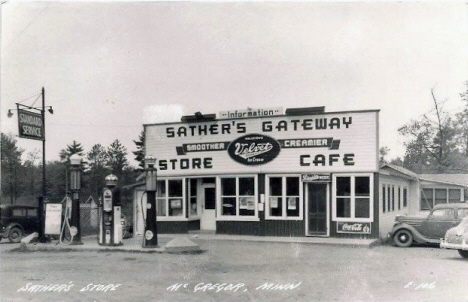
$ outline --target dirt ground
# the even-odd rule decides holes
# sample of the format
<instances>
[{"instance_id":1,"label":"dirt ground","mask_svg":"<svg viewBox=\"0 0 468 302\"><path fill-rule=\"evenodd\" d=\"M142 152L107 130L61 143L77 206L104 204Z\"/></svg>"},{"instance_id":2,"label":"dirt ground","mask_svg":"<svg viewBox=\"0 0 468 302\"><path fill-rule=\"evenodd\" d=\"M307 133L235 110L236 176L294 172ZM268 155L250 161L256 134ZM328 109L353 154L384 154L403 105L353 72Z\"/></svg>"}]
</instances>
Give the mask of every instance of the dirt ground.
<instances>
[{"instance_id":1,"label":"dirt ground","mask_svg":"<svg viewBox=\"0 0 468 302\"><path fill-rule=\"evenodd\" d=\"M94 301L98 302L115 301L334 301L452 301L468 300L468 261L461 258L456 251L442 250L436 247L422 247L400 248L385 246L371 248L360 248L289 243L214 241L195 240L205 252L198 254L151 254L116 252L10 252L16 245L0 242L1 274L1 301Z\"/></svg>"}]
</instances>

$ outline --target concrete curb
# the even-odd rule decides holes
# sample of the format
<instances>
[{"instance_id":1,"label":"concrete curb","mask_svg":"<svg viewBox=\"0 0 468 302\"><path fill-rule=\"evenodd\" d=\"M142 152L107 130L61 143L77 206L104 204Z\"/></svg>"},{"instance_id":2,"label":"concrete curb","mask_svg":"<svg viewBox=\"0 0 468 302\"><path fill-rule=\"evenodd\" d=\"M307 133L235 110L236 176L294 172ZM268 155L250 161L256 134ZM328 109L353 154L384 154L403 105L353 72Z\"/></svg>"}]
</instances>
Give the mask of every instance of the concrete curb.
<instances>
[{"instance_id":1,"label":"concrete curb","mask_svg":"<svg viewBox=\"0 0 468 302\"><path fill-rule=\"evenodd\" d=\"M156 248L143 248L141 244L142 237L135 237L124 241L124 245L118 246L102 246L97 243L96 237L82 237L84 245L61 245L56 243L32 243L37 236L33 234L22 239L21 246L10 251L33 252L43 251L50 252L77 252L81 251L94 252L107 252L148 253L177 253L196 254L204 252L197 244L190 240L217 241L221 240L228 241L257 242L274 243L304 244L336 246L359 248L373 248L383 244L382 240L378 239L359 239L320 237L286 237L226 235L216 234L164 234L158 235L161 246Z\"/></svg>"},{"instance_id":2,"label":"concrete curb","mask_svg":"<svg viewBox=\"0 0 468 302\"><path fill-rule=\"evenodd\" d=\"M27 252L38 252L42 251L49 252L117 252L140 253L164 253L166 249L162 248L150 248L152 249L134 248L104 247L100 248L94 247L82 247L78 248L75 246L69 246L65 247L61 246L46 246L34 245L28 244L30 245L23 245L20 247L20 251Z\"/></svg>"},{"instance_id":3,"label":"concrete curb","mask_svg":"<svg viewBox=\"0 0 468 302\"><path fill-rule=\"evenodd\" d=\"M237 235L201 234L180 234L163 234L158 236L162 238L186 237L193 240L217 241L218 240L233 241L256 242L288 243L323 245L345 246L350 247L365 247L372 248L381 245L381 241L378 239L351 239L347 238L313 237L292 237L250 236Z\"/></svg>"}]
</instances>

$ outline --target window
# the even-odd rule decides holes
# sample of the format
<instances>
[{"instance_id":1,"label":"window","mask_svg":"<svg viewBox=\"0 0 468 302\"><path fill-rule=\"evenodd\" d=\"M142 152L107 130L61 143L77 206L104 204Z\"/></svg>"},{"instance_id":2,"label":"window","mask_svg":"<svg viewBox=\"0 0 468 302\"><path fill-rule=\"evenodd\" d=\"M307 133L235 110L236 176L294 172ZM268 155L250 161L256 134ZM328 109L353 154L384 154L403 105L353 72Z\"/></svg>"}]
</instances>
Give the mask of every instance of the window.
<instances>
[{"instance_id":1,"label":"window","mask_svg":"<svg viewBox=\"0 0 468 302\"><path fill-rule=\"evenodd\" d=\"M24 209L20 208L15 208L13 209L12 210L12 216L20 217L25 216Z\"/></svg>"},{"instance_id":2,"label":"window","mask_svg":"<svg viewBox=\"0 0 468 302\"><path fill-rule=\"evenodd\" d=\"M388 201L387 208L389 213L391 210L391 201L392 203L391 196L391 186L389 185L387 185L387 191Z\"/></svg>"},{"instance_id":3,"label":"window","mask_svg":"<svg viewBox=\"0 0 468 302\"><path fill-rule=\"evenodd\" d=\"M422 188L421 193L420 210L429 210L435 205L440 204L451 203L462 202L462 189L454 188Z\"/></svg>"},{"instance_id":4,"label":"window","mask_svg":"<svg viewBox=\"0 0 468 302\"><path fill-rule=\"evenodd\" d=\"M468 214L468 209L458 209L458 217L459 219L462 218L466 217Z\"/></svg>"},{"instance_id":5,"label":"window","mask_svg":"<svg viewBox=\"0 0 468 302\"><path fill-rule=\"evenodd\" d=\"M430 210L433 206L433 189L422 189L421 200L421 210Z\"/></svg>"},{"instance_id":6,"label":"window","mask_svg":"<svg viewBox=\"0 0 468 302\"><path fill-rule=\"evenodd\" d=\"M336 216L342 218L351 217L351 177L337 177L336 180Z\"/></svg>"},{"instance_id":7,"label":"window","mask_svg":"<svg viewBox=\"0 0 468 302\"><path fill-rule=\"evenodd\" d=\"M398 194L398 210L401 210L401 188L399 185L397 190Z\"/></svg>"},{"instance_id":8,"label":"window","mask_svg":"<svg viewBox=\"0 0 468 302\"><path fill-rule=\"evenodd\" d=\"M189 179L187 180L188 184L188 188L189 210L189 216L191 217L200 215L198 213L197 193L197 179Z\"/></svg>"},{"instance_id":9,"label":"window","mask_svg":"<svg viewBox=\"0 0 468 302\"><path fill-rule=\"evenodd\" d=\"M386 189L385 185L382 185L382 210L384 214L386 211Z\"/></svg>"},{"instance_id":10,"label":"window","mask_svg":"<svg viewBox=\"0 0 468 302\"><path fill-rule=\"evenodd\" d=\"M407 207L407 188L403 188L403 207Z\"/></svg>"},{"instance_id":11,"label":"window","mask_svg":"<svg viewBox=\"0 0 468 302\"><path fill-rule=\"evenodd\" d=\"M445 189L435 189L435 205L440 204L447 203L447 190Z\"/></svg>"},{"instance_id":12,"label":"window","mask_svg":"<svg viewBox=\"0 0 468 302\"><path fill-rule=\"evenodd\" d=\"M256 177L227 177L220 179L221 205L220 215L227 217L256 217L257 213L256 204Z\"/></svg>"},{"instance_id":13,"label":"window","mask_svg":"<svg viewBox=\"0 0 468 302\"><path fill-rule=\"evenodd\" d=\"M461 201L461 190L457 189L449 189L449 203L456 203Z\"/></svg>"},{"instance_id":14,"label":"window","mask_svg":"<svg viewBox=\"0 0 468 302\"><path fill-rule=\"evenodd\" d=\"M300 176L268 176L266 182L267 190L267 218L278 219L296 219L302 217L301 188Z\"/></svg>"},{"instance_id":15,"label":"window","mask_svg":"<svg viewBox=\"0 0 468 302\"><path fill-rule=\"evenodd\" d=\"M392 211L395 211L395 188L392 184Z\"/></svg>"},{"instance_id":16,"label":"window","mask_svg":"<svg viewBox=\"0 0 468 302\"><path fill-rule=\"evenodd\" d=\"M431 219L440 220L448 220L455 219L455 213L453 209L440 209L435 211L434 211L431 216Z\"/></svg>"},{"instance_id":17,"label":"window","mask_svg":"<svg viewBox=\"0 0 468 302\"><path fill-rule=\"evenodd\" d=\"M161 180L157 181L157 192L156 196L157 206L157 216L169 217L180 216L184 216L184 204L183 183L182 179L170 179L168 180Z\"/></svg>"},{"instance_id":18,"label":"window","mask_svg":"<svg viewBox=\"0 0 468 302\"><path fill-rule=\"evenodd\" d=\"M373 195L371 190L371 186L373 178L372 175L360 176L361 175L351 176L334 175L333 192L334 192L333 205L333 219L342 221L359 219L365 221L370 221L374 218L372 212L373 206ZM388 193L390 193L390 187L388 189ZM390 194L386 195L390 198Z\"/></svg>"},{"instance_id":19,"label":"window","mask_svg":"<svg viewBox=\"0 0 468 302\"><path fill-rule=\"evenodd\" d=\"M355 218L370 218L370 181L369 177L355 177L355 197L356 195L355 204Z\"/></svg>"},{"instance_id":20,"label":"window","mask_svg":"<svg viewBox=\"0 0 468 302\"><path fill-rule=\"evenodd\" d=\"M27 216L30 217L37 217L38 215L38 210L36 209L27 209Z\"/></svg>"},{"instance_id":21,"label":"window","mask_svg":"<svg viewBox=\"0 0 468 302\"><path fill-rule=\"evenodd\" d=\"M167 207L166 203L167 198L166 189L166 182L164 179L163 181L159 180L158 182L157 180L157 190L156 197L157 207L156 205L157 211L157 216L166 216L166 209Z\"/></svg>"}]
</instances>

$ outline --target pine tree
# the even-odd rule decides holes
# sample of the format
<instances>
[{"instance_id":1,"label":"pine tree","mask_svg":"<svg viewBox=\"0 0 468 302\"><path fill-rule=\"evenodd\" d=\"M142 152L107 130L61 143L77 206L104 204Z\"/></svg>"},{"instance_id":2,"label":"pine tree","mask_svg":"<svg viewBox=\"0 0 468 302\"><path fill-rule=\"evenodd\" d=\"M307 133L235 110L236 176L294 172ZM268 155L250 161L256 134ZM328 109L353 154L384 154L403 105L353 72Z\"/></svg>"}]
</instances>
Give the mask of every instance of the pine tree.
<instances>
[{"instance_id":1,"label":"pine tree","mask_svg":"<svg viewBox=\"0 0 468 302\"><path fill-rule=\"evenodd\" d=\"M127 152L126 148L122 145L118 139L115 139L112 143L107 149L107 165L112 173L120 179L122 175L123 170L128 166L128 162L126 156L127 156Z\"/></svg>"},{"instance_id":2,"label":"pine tree","mask_svg":"<svg viewBox=\"0 0 468 302\"><path fill-rule=\"evenodd\" d=\"M82 145L74 140L73 141L71 145L67 145L67 148L60 151L60 160L63 162L68 160L72 155L77 154L80 156L83 156L84 152Z\"/></svg>"},{"instance_id":3,"label":"pine tree","mask_svg":"<svg viewBox=\"0 0 468 302\"><path fill-rule=\"evenodd\" d=\"M89 171L89 182L88 182L90 194L95 194L95 196L99 196L101 191L105 184L105 178L109 172L107 165L108 159L108 155L106 150L103 146L99 144L95 144L87 154L88 165Z\"/></svg>"},{"instance_id":4,"label":"pine tree","mask_svg":"<svg viewBox=\"0 0 468 302\"><path fill-rule=\"evenodd\" d=\"M135 155L135 160L139 162L139 167L141 168L138 170L144 170L145 148L145 132L146 131L142 130L139 136L139 140L137 141L133 140L137 148L137 151L135 151L131 152Z\"/></svg>"},{"instance_id":5,"label":"pine tree","mask_svg":"<svg viewBox=\"0 0 468 302\"><path fill-rule=\"evenodd\" d=\"M24 150L20 149L17 145L17 141L11 136L6 135L3 133L1 133L1 168L2 190L2 194L8 196L12 205L19 196L22 178L21 175L22 168L21 157Z\"/></svg>"}]
</instances>

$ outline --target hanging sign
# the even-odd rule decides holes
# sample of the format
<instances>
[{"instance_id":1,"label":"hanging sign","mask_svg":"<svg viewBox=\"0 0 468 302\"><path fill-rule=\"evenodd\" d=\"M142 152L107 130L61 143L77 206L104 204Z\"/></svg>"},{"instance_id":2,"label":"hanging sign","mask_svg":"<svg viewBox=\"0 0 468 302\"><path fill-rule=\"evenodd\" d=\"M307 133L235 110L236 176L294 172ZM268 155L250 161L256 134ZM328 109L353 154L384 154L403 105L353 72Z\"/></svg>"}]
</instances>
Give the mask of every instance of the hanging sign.
<instances>
[{"instance_id":1,"label":"hanging sign","mask_svg":"<svg viewBox=\"0 0 468 302\"><path fill-rule=\"evenodd\" d=\"M365 223L361 222L337 222L337 233L343 233L364 234L371 234L371 223L369 222Z\"/></svg>"},{"instance_id":2,"label":"hanging sign","mask_svg":"<svg viewBox=\"0 0 468 302\"><path fill-rule=\"evenodd\" d=\"M330 174L302 174L301 177L301 181L304 182L329 182L331 181L331 177Z\"/></svg>"},{"instance_id":3,"label":"hanging sign","mask_svg":"<svg viewBox=\"0 0 468 302\"><path fill-rule=\"evenodd\" d=\"M18 109L18 117L19 137L24 138L38 140L44 140L44 134L43 119L41 114L28 111L22 109Z\"/></svg>"},{"instance_id":4,"label":"hanging sign","mask_svg":"<svg viewBox=\"0 0 468 302\"><path fill-rule=\"evenodd\" d=\"M58 203L47 203L46 206L45 225L45 229L44 233L48 235L60 235L61 228L62 214L62 204Z\"/></svg>"}]
</instances>

